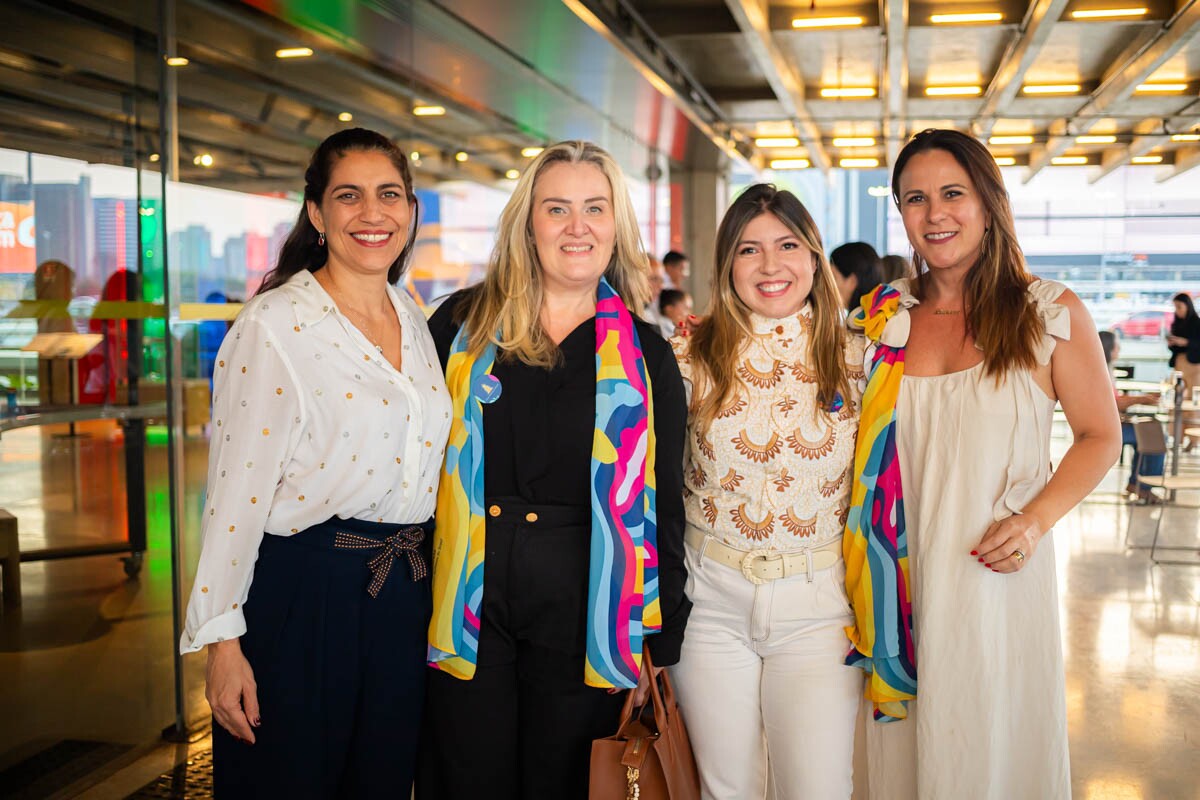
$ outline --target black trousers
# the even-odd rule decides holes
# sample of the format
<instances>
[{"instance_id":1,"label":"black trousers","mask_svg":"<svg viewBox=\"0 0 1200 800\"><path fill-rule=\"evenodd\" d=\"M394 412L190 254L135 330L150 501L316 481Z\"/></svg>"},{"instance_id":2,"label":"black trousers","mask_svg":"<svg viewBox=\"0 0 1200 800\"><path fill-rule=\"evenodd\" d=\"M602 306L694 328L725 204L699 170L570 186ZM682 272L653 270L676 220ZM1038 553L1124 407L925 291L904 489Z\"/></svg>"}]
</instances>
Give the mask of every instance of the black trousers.
<instances>
[{"instance_id":1,"label":"black trousers","mask_svg":"<svg viewBox=\"0 0 1200 800\"><path fill-rule=\"evenodd\" d=\"M372 575L366 563L383 551L377 548L345 549L334 546L338 531L378 542L406 527L335 518L289 537L266 535L260 548L250 593L244 607L247 629L240 645L254 672L262 720L253 745L241 744L213 720L214 790L216 798L408 798L413 779L424 694L426 643L431 601L429 579L414 580L406 556L396 558L376 597L367 594ZM427 541L433 523L420 526ZM427 543L421 543L421 556L427 560Z\"/></svg>"},{"instance_id":2,"label":"black trousers","mask_svg":"<svg viewBox=\"0 0 1200 800\"><path fill-rule=\"evenodd\" d=\"M588 508L522 505L519 501L495 498L488 501L485 573L477 672L472 680L464 681L430 669L417 789L417 800L514 800L587 798L589 760L592 740L615 733L625 695L584 685L585 631L591 523Z\"/></svg>"}]
</instances>

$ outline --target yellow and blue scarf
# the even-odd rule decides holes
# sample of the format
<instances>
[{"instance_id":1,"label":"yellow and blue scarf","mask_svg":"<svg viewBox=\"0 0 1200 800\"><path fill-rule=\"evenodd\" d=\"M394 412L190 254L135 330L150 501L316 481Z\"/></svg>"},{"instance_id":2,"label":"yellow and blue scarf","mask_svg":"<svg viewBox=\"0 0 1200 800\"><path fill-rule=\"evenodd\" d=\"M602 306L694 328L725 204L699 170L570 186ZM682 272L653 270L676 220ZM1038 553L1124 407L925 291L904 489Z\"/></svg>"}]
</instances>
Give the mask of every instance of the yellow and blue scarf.
<instances>
[{"instance_id":1,"label":"yellow and blue scarf","mask_svg":"<svg viewBox=\"0 0 1200 800\"><path fill-rule=\"evenodd\" d=\"M874 703L874 719L882 723L907 718L907 701L915 698L917 680L908 552L900 466L897 449L896 410L904 369L905 348L888 346L880 340L886 323L900 308L900 292L885 284L861 298L861 307L852 313L851 324L862 329L875 346L863 400L856 448L850 508L842 545L846 569L846 588L854 611L854 625L845 629L854 647L845 662L868 672L865 696Z\"/></svg>"},{"instance_id":2,"label":"yellow and blue scarf","mask_svg":"<svg viewBox=\"0 0 1200 800\"><path fill-rule=\"evenodd\" d=\"M605 688L633 688L637 683L642 663L643 637L661 630L659 595L654 466L655 444L651 385L632 316L606 279L598 287L596 317L596 410L590 474L592 524L586 641L585 684ZM453 404L453 417L438 493L434 539L433 614L429 630L429 664L462 679L471 680L476 670L484 576L485 515L483 402L472 390L495 391L495 378L488 382L497 355L493 343L474 359L467 349L469 333L464 326L454 338L445 372Z\"/></svg>"}]
</instances>

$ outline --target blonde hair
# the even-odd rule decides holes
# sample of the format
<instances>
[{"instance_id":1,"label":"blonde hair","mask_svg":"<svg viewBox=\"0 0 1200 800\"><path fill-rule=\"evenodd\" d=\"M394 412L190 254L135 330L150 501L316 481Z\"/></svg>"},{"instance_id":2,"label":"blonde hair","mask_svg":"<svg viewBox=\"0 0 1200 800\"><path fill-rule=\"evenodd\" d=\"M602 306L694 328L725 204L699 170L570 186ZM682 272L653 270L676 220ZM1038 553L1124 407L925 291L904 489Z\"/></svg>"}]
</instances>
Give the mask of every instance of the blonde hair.
<instances>
[{"instance_id":1,"label":"blonde hair","mask_svg":"<svg viewBox=\"0 0 1200 800\"><path fill-rule=\"evenodd\" d=\"M809 300L812 306L812 324L808 345L808 361L816 375L818 404L827 408L831 406L837 393L848 399L849 386L844 358L844 327L841 301L815 222L794 194L769 184L756 184L745 190L725 213L717 233L715 270L711 280L711 312L700 324L692 336L689 351L695 370L691 412L697 433L705 434L716 416L731 401L735 386L743 383L736 372L740 347L752 331L749 318L752 311L736 293L733 281L733 267L738 244L748 223L762 214L771 213L789 229L812 254L815 268Z\"/></svg>"},{"instance_id":2,"label":"blonde hair","mask_svg":"<svg viewBox=\"0 0 1200 800\"><path fill-rule=\"evenodd\" d=\"M538 179L552 164L592 164L604 174L610 185L615 224L614 252L603 274L633 314L640 313L648 297L647 267L634 211L621 170L610 154L588 141L564 141L545 148L524 172L499 219L497 241L483 281L471 294L462 321L468 332L468 352L476 357L490 344L495 344L502 357L513 358L531 366L552 367L561 359L558 348L539 322L544 296L544 279L532 231L533 198Z\"/></svg>"},{"instance_id":3,"label":"blonde hair","mask_svg":"<svg viewBox=\"0 0 1200 800\"><path fill-rule=\"evenodd\" d=\"M987 220L978 260L964 278L963 293L967 328L983 352L985 373L998 379L1010 369L1033 369L1037 367L1036 352L1045 327L1028 297L1028 287L1035 280L1028 270L1015 231L1015 224L1003 179L995 160L985 146L973 137L952 129L927 129L915 135L900 152L895 163L892 180L893 200L901 207L900 187L904 169L913 155L934 150L941 150L950 154L966 172L979 195ZM928 268L914 247L913 264L915 272L914 294L919 300L924 298Z\"/></svg>"}]
</instances>

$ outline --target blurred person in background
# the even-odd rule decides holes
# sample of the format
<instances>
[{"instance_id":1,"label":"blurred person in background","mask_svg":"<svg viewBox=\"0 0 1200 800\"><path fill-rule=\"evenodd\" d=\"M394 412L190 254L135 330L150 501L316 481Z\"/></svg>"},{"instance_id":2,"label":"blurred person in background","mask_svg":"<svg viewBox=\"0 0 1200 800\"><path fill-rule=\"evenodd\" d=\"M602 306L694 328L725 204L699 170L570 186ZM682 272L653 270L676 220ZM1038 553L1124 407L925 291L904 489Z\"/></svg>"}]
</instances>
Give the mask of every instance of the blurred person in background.
<instances>
[{"instance_id":1,"label":"blurred person in background","mask_svg":"<svg viewBox=\"0 0 1200 800\"><path fill-rule=\"evenodd\" d=\"M690 274L690 261L684 253L673 250L663 256L662 262L667 279L663 287L683 290L687 289L686 282Z\"/></svg>"},{"instance_id":2,"label":"blurred person in background","mask_svg":"<svg viewBox=\"0 0 1200 800\"><path fill-rule=\"evenodd\" d=\"M850 310L858 307L862 296L871 291L882 282L878 254L870 244L863 242L851 242L839 246L830 253L829 262L834 267L838 291L845 309Z\"/></svg>"},{"instance_id":3,"label":"blurred person in background","mask_svg":"<svg viewBox=\"0 0 1200 800\"><path fill-rule=\"evenodd\" d=\"M892 254L881 256L880 262L882 283L891 283L900 279L915 277L910 262L904 257Z\"/></svg>"}]
</instances>

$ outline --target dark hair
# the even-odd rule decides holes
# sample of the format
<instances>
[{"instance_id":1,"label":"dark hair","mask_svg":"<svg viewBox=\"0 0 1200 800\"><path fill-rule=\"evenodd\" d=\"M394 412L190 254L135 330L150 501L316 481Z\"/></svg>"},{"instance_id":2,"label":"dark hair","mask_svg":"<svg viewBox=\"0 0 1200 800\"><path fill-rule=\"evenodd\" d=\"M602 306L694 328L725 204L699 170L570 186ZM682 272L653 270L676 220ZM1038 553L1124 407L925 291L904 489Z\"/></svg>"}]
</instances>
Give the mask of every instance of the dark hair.
<instances>
[{"instance_id":1,"label":"dark hair","mask_svg":"<svg viewBox=\"0 0 1200 800\"><path fill-rule=\"evenodd\" d=\"M1038 345L1045 330L1027 291L1033 280L1017 240L1011 208L1001 173L990 151L973 136L951 129L926 129L909 140L896 159L892 176L892 197L903 214L901 180L910 158L938 149L951 155L967 174L980 200L985 216L985 229L978 259L964 278L963 292L967 328L984 354L985 373L998 378L1012 368L1035 369ZM916 278L914 295L923 300L927 270L918 251L914 247L913 260Z\"/></svg>"},{"instance_id":2,"label":"dark hair","mask_svg":"<svg viewBox=\"0 0 1200 800\"><path fill-rule=\"evenodd\" d=\"M890 283L896 280L912 277L912 269L909 261L902 256L891 254L880 257L881 277L881 282L886 283Z\"/></svg>"},{"instance_id":3,"label":"dark hair","mask_svg":"<svg viewBox=\"0 0 1200 800\"><path fill-rule=\"evenodd\" d=\"M1197 312L1192 298L1189 294L1181 292L1175 295L1172 300L1184 304L1186 308L1186 312L1185 319L1191 320L1200 317Z\"/></svg>"},{"instance_id":4,"label":"dark hair","mask_svg":"<svg viewBox=\"0 0 1200 800\"><path fill-rule=\"evenodd\" d=\"M660 312L665 314L668 307L684 301L687 297L687 292L677 289L663 289L659 297L659 308Z\"/></svg>"},{"instance_id":5,"label":"dark hair","mask_svg":"<svg viewBox=\"0 0 1200 800\"><path fill-rule=\"evenodd\" d=\"M684 254L678 251L671 250L664 255L662 259L662 265L665 267L671 266L688 260L688 257Z\"/></svg>"},{"instance_id":6,"label":"dark hair","mask_svg":"<svg viewBox=\"0 0 1200 800\"><path fill-rule=\"evenodd\" d=\"M379 152L388 157L402 177L407 198L413 207L411 227L403 249L388 271L388 283L395 284L408 266L415 244L419 222L419 205L414 192L408 159L405 153L383 134L363 128L353 128L340 131L326 138L316 149L305 172L304 201L295 224L282 247L275 267L265 275L256 295L284 284L294 275L304 270L314 272L325 266L328 251L318 241L318 233L308 216L307 202L311 201L319 206L326 190L335 164L349 152Z\"/></svg>"},{"instance_id":7,"label":"dark hair","mask_svg":"<svg viewBox=\"0 0 1200 800\"><path fill-rule=\"evenodd\" d=\"M1116 334L1109 330L1098 331L1098 333L1106 363L1111 365L1113 359L1113 354L1117 341Z\"/></svg>"},{"instance_id":8,"label":"dark hair","mask_svg":"<svg viewBox=\"0 0 1200 800\"><path fill-rule=\"evenodd\" d=\"M879 256L873 247L865 242L849 242L841 245L833 250L828 258L831 264L845 279L854 276L858 281L848 301L848 309L858 308L862 296L876 288L882 281Z\"/></svg>"}]
</instances>

